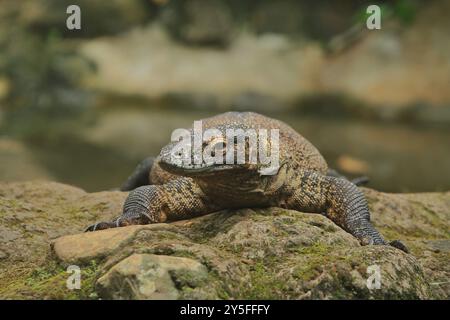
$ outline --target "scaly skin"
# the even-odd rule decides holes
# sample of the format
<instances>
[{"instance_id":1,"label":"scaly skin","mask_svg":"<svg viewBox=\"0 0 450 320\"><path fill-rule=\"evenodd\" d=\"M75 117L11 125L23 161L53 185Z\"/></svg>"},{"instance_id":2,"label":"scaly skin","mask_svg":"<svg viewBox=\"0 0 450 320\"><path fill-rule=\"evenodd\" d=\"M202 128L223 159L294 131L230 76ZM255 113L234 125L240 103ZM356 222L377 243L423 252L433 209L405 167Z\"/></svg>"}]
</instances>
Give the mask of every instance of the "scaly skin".
<instances>
[{"instance_id":1,"label":"scaly skin","mask_svg":"<svg viewBox=\"0 0 450 320\"><path fill-rule=\"evenodd\" d=\"M312 144L283 122L250 112L229 112L203 120L203 130L210 128L217 128L225 135L226 129L279 129L279 159L280 167L275 175L261 175L260 171L264 165L251 163L226 165L212 164L189 165L172 162L171 154L176 143L171 143L163 148L160 155L155 159L146 159L124 185L124 190L130 190L137 186L129 195L124 205L123 214L113 222L101 222L89 227L86 231L91 231L137 224L145 224L186 219L211 213L218 210L248 207L263 207L276 206L306 212L321 213L358 239L362 245L370 244L379 245L388 244L370 222L370 215L366 199L356 185L345 179L334 176L327 175L328 167L325 160ZM400 241L392 241L391 245L407 252L407 248ZM215 142L212 140L204 142L203 148ZM148 185L144 185L143 180L148 180ZM225 152L219 147L217 152Z\"/></svg>"}]
</instances>

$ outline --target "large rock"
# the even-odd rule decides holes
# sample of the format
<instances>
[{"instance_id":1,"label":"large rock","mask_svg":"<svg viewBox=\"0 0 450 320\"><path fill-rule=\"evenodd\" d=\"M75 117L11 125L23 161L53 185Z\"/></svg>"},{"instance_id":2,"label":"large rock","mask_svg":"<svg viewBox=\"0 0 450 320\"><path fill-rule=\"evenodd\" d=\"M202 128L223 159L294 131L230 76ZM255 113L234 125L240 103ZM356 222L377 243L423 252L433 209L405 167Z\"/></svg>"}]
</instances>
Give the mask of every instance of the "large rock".
<instances>
[{"instance_id":1,"label":"large rock","mask_svg":"<svg viewBox=\"0 0 450 320\"><path fill-rule=\"evenodd\" d=\"M276 208L223 211L194 219L170 223L127 227L82 234L85 227L94 221L112 219L119 211L127 193L105 192L89 194L79 189L55 183L28 182L0 184L0 270L0 298L82 298L129 299L177 298L188 299L204 298L245 299L275 298L290 299L392 299L418 298L423 299L449 299L449 281L450 241L448 235L450 216L450 193L404 194L387 194L364 188L375 224L388 240L400 239L411 249L411 255L387 246L361 246L352 236L321 215L304 213ZM76 264L82 271L82 290L71 291L66 288L66 266ZM375 270L379 270L380 289L368 289L367 284Z\"/></svg>"}]
</instances>

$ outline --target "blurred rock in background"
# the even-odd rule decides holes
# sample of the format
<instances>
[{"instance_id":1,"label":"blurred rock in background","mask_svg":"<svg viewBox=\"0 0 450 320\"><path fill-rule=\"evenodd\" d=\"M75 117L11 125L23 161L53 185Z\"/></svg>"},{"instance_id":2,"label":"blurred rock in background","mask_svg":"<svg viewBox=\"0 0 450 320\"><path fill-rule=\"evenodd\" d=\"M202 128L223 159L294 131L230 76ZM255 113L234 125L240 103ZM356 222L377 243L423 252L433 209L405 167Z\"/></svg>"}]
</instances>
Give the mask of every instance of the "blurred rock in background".
<instances>
[{"instance_id":1,"label":"blurred rock in background","mask_svg":"<svg viewBox=\"0 0 450 320\"><path fill-rule=\"evenodd\" d=\"M233 32L234 26L231 10L224 1L218 0L193 0L191 1L168 1L161 13L160 20L174 38L188 44L197 45L207 45L226 46L231 40Z\"/></svg>"},{"instance_id":2,"label":"blurred rock in background","mask_svg":"<svg viewBox=\"0 0 450 320\"><path fill-rule=\"evenodd\" d=\"M111 0L107 1L97 0L26 0L18 2L16 1L6 0L5 3L10 2L3 12L16 15L16 23L26 28L31 32L44 34L56 29L68 37L85 37L89 38L120 33L126 30L147 23L156 13L156 6L152 1L134 0ZM74 31L65 28L68 15L66 12L67 7L73 4L80 6L82 17L82 29Z\"/></svg>"}]
</instances>

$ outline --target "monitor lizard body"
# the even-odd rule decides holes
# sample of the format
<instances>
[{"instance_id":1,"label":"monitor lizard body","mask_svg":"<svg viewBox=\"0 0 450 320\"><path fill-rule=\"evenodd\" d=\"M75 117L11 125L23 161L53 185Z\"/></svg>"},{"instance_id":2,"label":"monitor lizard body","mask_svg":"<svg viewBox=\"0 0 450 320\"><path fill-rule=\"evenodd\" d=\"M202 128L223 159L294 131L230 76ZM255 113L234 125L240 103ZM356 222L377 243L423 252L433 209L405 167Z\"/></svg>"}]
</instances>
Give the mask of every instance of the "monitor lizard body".
<instances>
[{"instance_id":1,"label":"monitor lizard body","mask_svg":"<svg viewBox=\"0 0 450 320\"><path fill-rule=\"evenodd\" d=\"M203 130L214 128L226 136L227 129L241 130L234 141L211 137L203 141L202 150L209 148L215 153L225 153L230 144L237 144L240 138L246 139L245 135L249 129L260 130L279 129L279 165L274 175L263 175L261 172L268 167L260 163L253 163L249 161L251 151L247 142L245 150L246 159L245 163L220 164L203 161L197 164L181 161L173 155L179 141L170 143L162 149L160 155L155 159L147 159L137 168L122 189L131 190L125 202L122 215L113 221L96 223L86 230L91 231L137 224L147 224L186 219L211 213L219 210L252 207L268 207L275 206L299 211L323 214L359 240L362 245L370 244L379 245L388 244L371 223L369 209L364 195L355 184L343 178L327 175L328 165L318 150L307 140L285 123L253 112L229 112L202 120ZM406 247L397 239L389 244L407 252ZM193 140L196 131L192 127L189 131ZM263 140L259 137L258 143Z\"/></svg>"}]
</instances>

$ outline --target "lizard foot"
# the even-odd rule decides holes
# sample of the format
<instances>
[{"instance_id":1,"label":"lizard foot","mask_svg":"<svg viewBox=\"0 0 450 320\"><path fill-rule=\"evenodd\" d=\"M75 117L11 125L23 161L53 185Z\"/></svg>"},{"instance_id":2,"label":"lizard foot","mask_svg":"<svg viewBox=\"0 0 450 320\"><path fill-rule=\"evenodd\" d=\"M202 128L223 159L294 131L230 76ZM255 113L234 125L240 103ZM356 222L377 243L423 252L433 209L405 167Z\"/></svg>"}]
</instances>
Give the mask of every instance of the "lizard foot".
<instances>
[{"instance_id":1,"label":"lizard foot","mask_svg":"<svg viewBox=\"0 0 450 320\"><path fill-rule=\"evenodd\" d=\"M150 220L147 214L139 214L129 213L119 217L113 221L109 222L99 222L92 225L85 229L85 232L89 232L107 229L112 228L123 227L131 225L139 225L148 224Z\"/></svg>"},{"instance_id":2,"label":"lizard foot","mask_svg":"<svg viewBox=\"0 0 450 320\"><path fill-rule=\"evenodd\" d=\"M405 253L409 253L409 249L400 241L398 240L394 240L390 242L389 241L389 245L405 252Z\"/></svg>"}]
</instances>

